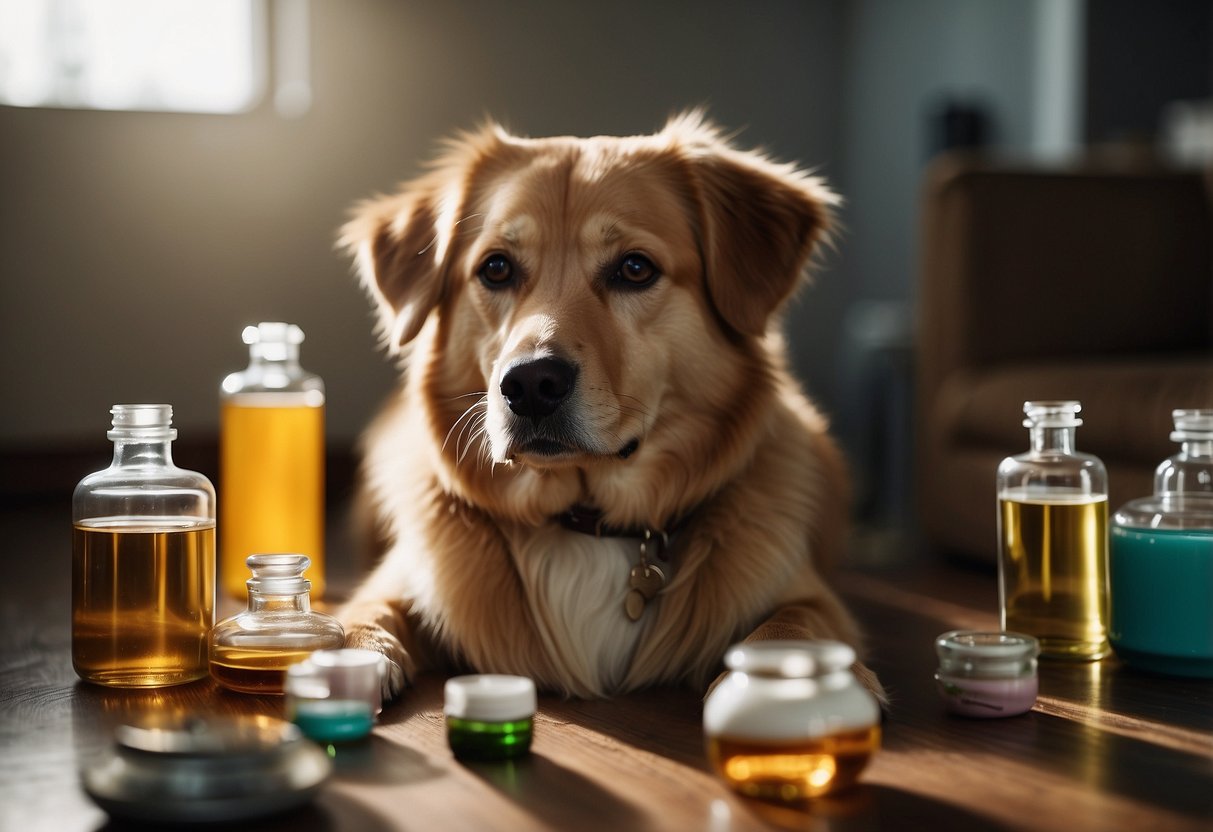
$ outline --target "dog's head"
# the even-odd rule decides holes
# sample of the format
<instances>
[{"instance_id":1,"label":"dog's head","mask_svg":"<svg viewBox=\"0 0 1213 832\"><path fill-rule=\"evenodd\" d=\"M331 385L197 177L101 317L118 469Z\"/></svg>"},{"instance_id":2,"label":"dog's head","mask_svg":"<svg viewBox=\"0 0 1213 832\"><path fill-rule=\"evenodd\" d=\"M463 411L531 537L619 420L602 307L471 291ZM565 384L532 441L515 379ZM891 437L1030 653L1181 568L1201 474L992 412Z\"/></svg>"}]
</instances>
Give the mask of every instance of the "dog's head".
<instances>
[{"instance_id":1,"label":"dog's head","mask_svg":"<svg viewBox=\"0 0 1213 832\"><path fill-rule=\"evenodd\" d=\"M467 478L500 464L571 483L622 521L669 510L645 481L680 479L688 500L713 485L699 471L743 453L736 438L770 400L774 384L767 330L800 280L815 245L827 231L834 197L814 177L733 146L694 112L671 120L662 131L652 136L523 139L492 125L454 140L427 175L404 185L398 194L363 202L342 232L342 243L356 256L362 283L378 305L383 333L393 351L413 345L408 367L428 402L430 423L452 471Z\"/></svg>"}]
</instances>

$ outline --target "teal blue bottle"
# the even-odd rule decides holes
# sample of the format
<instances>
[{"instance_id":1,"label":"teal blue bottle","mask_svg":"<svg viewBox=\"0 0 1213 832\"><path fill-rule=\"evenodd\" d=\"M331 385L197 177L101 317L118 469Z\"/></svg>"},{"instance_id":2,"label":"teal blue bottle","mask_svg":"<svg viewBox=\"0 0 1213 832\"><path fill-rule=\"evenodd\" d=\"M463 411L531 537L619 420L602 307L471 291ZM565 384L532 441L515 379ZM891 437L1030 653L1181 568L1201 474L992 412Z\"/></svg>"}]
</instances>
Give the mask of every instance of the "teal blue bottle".
<instances>
[{"instance_id":1,"label":"teal blue bottle","mask_svg":"<svg viewBox=\"0 0 1213 832\"><path fill-rule=\"evenodd\" d=\"M1133 668L1175 676L1213 678L1213 409L1173 410L1175 430L1170 437L1181 445L1180 452L1164 461L1156 470L1154 495L1130 501L1114 514L1109 532L1110 641L1117 656Z\"/></svg>"}]
</instances>

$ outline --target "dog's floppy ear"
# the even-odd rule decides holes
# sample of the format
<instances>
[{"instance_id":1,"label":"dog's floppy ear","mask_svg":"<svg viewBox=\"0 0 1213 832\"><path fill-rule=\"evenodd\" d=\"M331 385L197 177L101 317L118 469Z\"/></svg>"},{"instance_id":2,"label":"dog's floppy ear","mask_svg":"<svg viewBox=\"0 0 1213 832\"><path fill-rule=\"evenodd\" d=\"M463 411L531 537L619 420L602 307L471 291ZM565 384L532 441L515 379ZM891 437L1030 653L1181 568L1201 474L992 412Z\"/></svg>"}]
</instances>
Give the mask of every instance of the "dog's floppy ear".
<instances>
[{"instance_id":1,"label":"dog's floppy ear","mask_svg":"<svg viewBox=\"0 0 1213 832\"><path fill-rule=\"evenodd\" d=\"M339 244L355 257L360 280L364 288L377 303L381 329L391 350L395 351L416 337L430 312L441 301L444 285L444 255L449 242L450 228L440 228L443 200L441 177L431 174L404 186L399 194L367 200L355 206L351 218L340 231ZM446 199L458 198L458 194L447 194Z\"/></svg>"},{"instance_id":2,"label":"dog's floppy ear","mask_svg":"<svg viewBox=\"0 0 1213 832\"><path fill-rule=\"evenodd\" d=\"M732 328L745 335L763 335L771 315L789 298L801 281L815 246L828 234L837 197L817 179L789 165L775 163L759 153L738 151L730 145L696 112L671 121L666 130L688 155L700 205L701 240L708 294L719 315Z\"/></svg>"}]
</instances>

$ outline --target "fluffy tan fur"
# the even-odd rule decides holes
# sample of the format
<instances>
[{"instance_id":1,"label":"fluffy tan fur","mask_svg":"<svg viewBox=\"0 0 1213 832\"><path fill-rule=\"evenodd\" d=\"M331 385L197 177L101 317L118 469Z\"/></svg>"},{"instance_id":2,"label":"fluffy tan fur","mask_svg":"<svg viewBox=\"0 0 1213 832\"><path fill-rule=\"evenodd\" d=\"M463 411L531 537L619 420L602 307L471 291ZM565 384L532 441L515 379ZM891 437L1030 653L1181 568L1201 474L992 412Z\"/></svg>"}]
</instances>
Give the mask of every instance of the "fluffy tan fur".
<instances>
[{"instance_id":1,"label":"fluffy tan fur","mask_svg":"<svg viewBox=\"0 0 1213 832\"><path fill-rule=\"evenodd\" d=\"M388 693L398 695L414 671L428 667L525 674L545 689L591 698L659 683L708 684L729 644L750 637L823 637L857 643L857 627L819 572L841 548L849 508L844 466L820 416L788 372L778 315L829 227L834 196L815 177L733 146L696 112L649 136L526 139L492 125L451 141L429 172L390 195L362 202L342 231L341 242L356 258L361 282L378 306L382 333L405 367L403 386L364 436L365 492L386 538L384 557L340 614L351 645L378 648L393 661ZM572 450L554 455L531 452L518 438L523 428L502 399L501 376L512 361L557 354L579 367L575 389L564 405ZM636 623L623 615L628 572L639 556L635 538L597 538L564 529L552 518L576 504L595 506L612 526L661 528L684 517L673 541L670 581ZM641 254L660 272L651 285L637 289L612 279L612 268L629 254ZM515 279L506 289L485 285L480 271L495 254L509 258Z\"/></svg>"}]
</instances>

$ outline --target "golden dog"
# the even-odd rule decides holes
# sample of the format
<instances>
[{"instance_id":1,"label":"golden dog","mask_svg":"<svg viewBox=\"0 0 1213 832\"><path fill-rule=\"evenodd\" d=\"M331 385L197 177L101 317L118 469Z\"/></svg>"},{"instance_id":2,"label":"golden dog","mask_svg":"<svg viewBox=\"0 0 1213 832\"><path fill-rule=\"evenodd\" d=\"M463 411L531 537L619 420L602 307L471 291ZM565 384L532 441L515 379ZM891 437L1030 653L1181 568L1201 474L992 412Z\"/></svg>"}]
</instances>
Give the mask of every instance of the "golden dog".
<instances>
[{"instance_id":1,"label":"golden dog","mask_svg":"<svg viewBox=\"0 0 1213 832\"><path fill-rule=\"evenodd\" d=\"M452 141L427 175L358 206L340 236L380 314L382 331L406 369L403 386L364 436L364 487L387 544L381 561L340 613L350 645L380 650L392 661L384 693L397 696L417 670L430 667L528 675L543 689L581 697L599 697L660 683L707 685L729 644L745 639L830 638L856 644L857 627L819 572L842 547L849 504L844 466L820 416L789 374L778 324L780 309L799 284L814 247L827 235L836 198L815 178L755 153L738 150L698 113L688 113L652 136L526 139L490 125Z\"/></svg>"}]
</instances>

